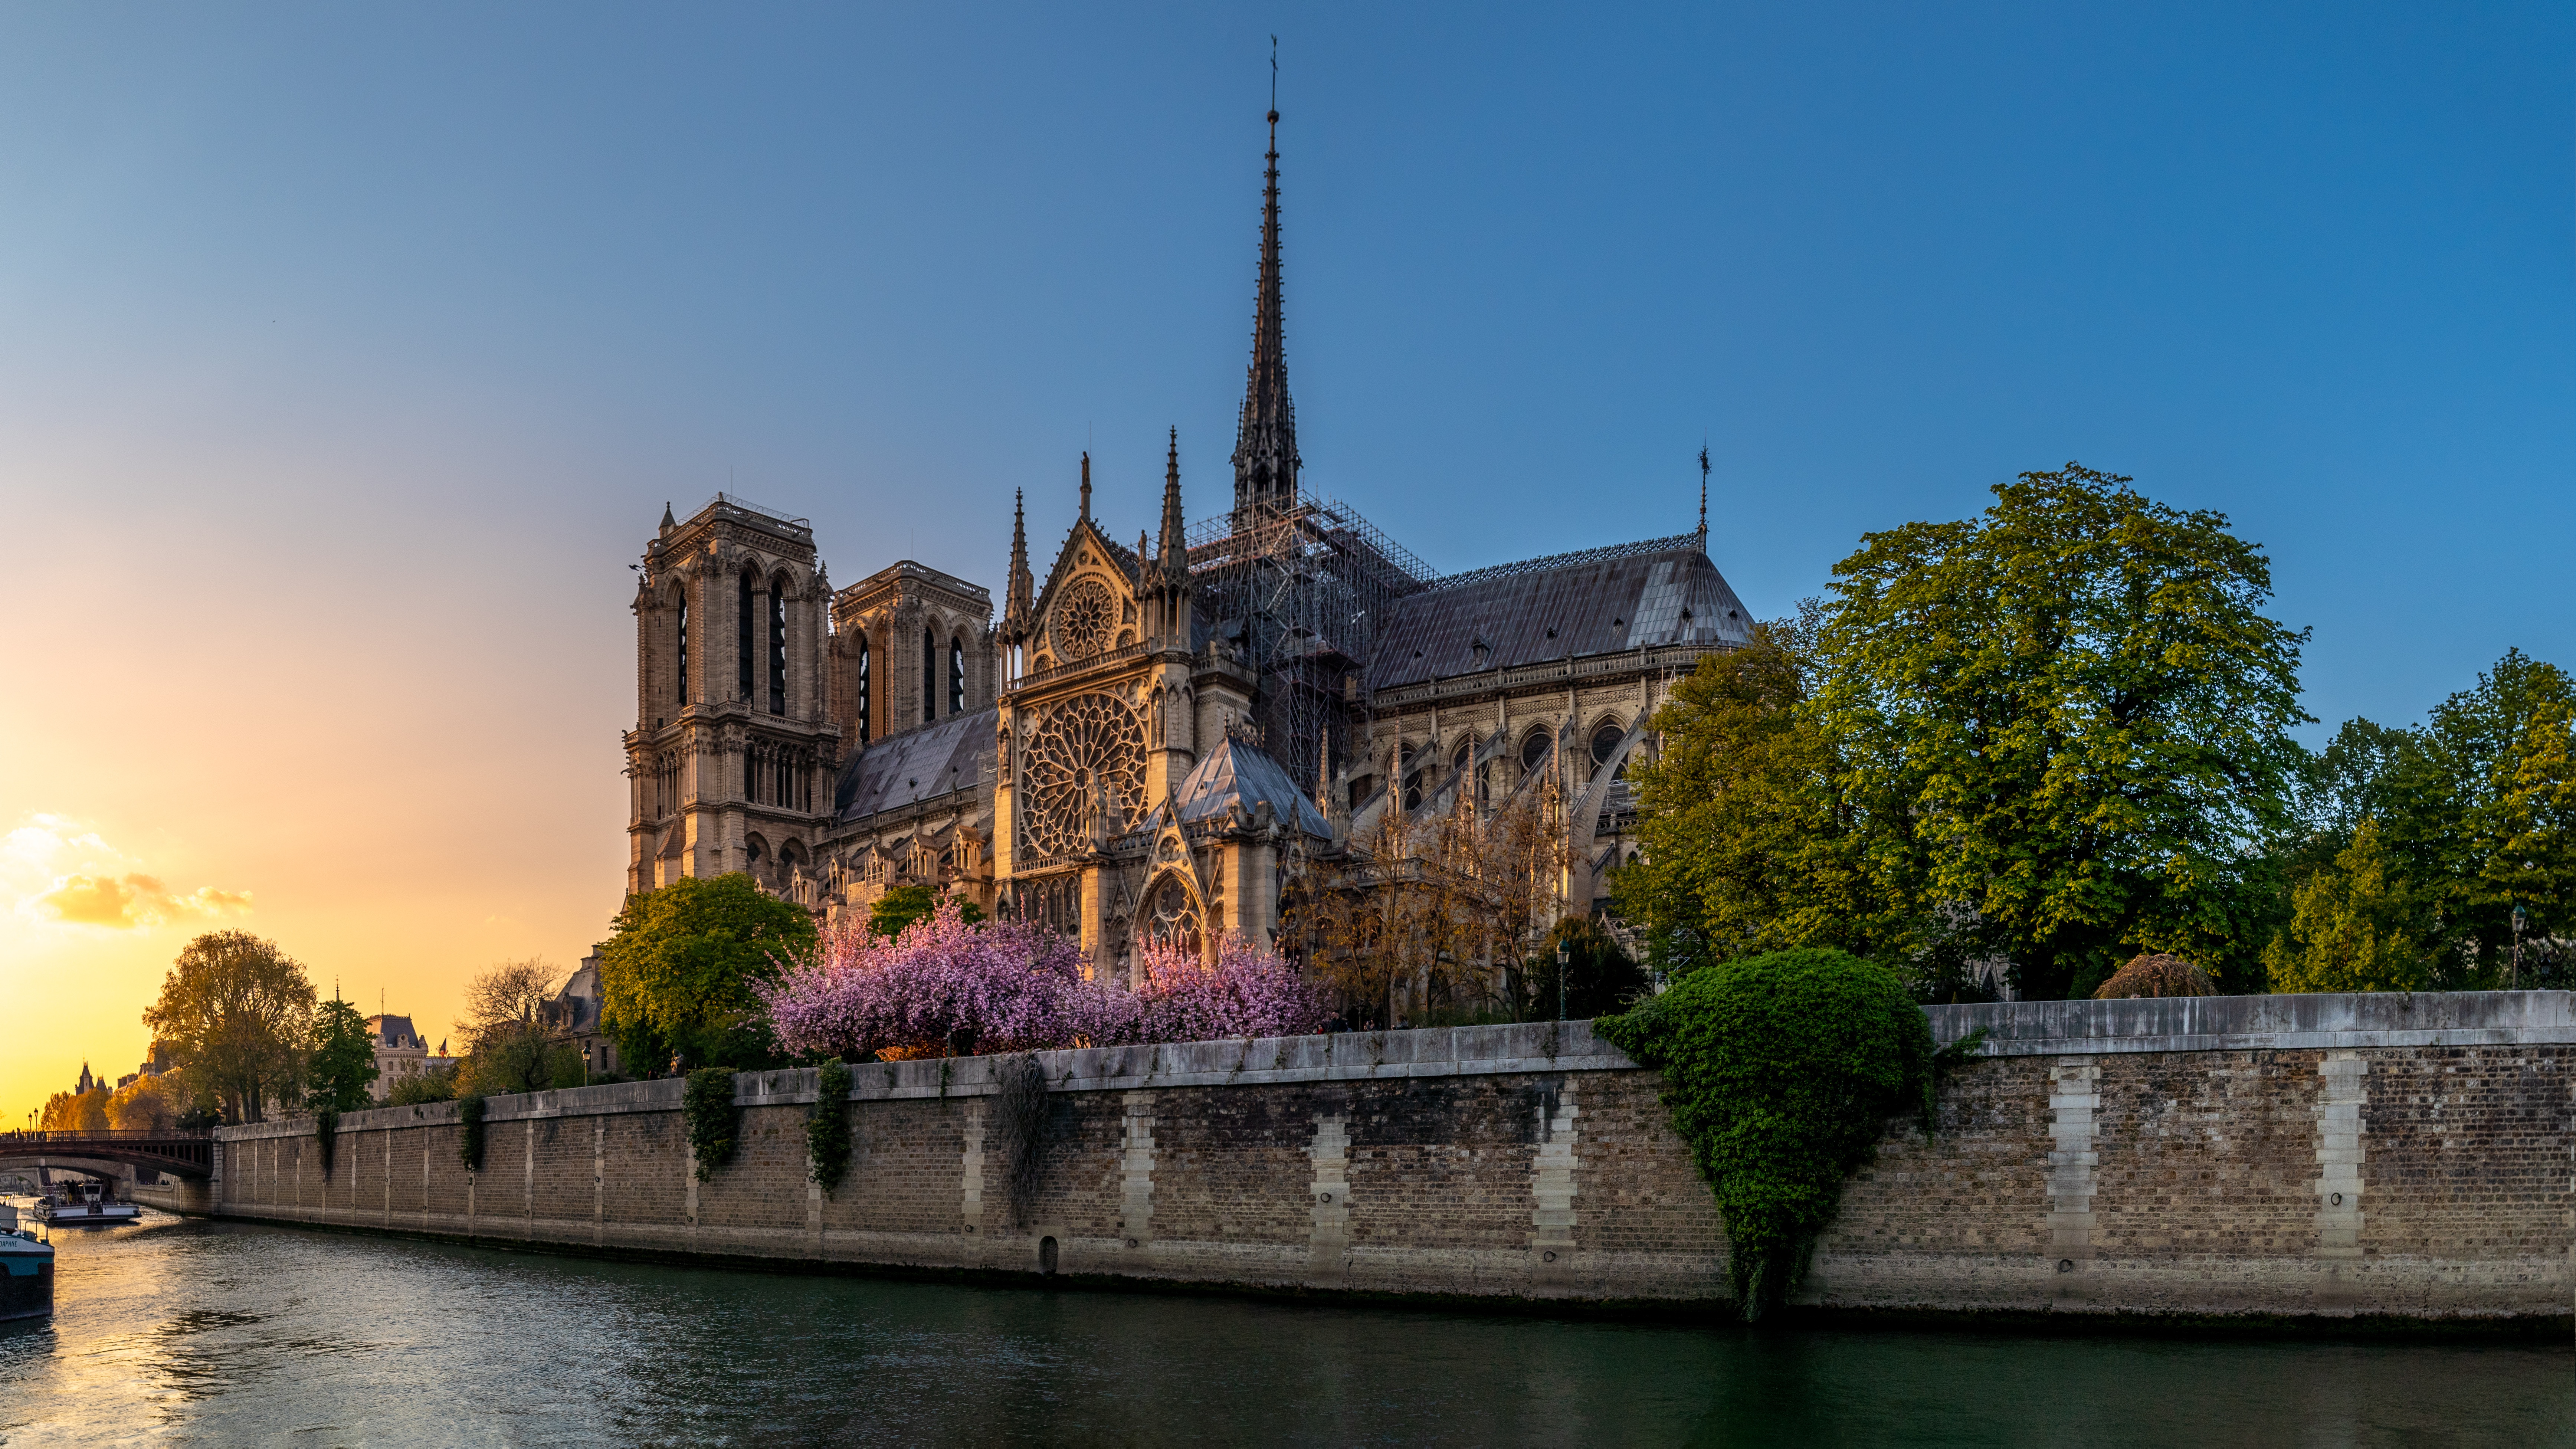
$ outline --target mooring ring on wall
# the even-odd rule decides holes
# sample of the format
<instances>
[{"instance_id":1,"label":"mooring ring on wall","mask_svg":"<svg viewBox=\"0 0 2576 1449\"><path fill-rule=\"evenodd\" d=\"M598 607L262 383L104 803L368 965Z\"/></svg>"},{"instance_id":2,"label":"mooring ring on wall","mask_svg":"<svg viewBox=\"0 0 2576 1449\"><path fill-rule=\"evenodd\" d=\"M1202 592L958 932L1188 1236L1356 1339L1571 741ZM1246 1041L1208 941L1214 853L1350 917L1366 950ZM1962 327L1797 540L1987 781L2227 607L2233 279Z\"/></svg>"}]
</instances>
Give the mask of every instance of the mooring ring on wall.
<instances>
[{"instance_id":1,"label":"mooring ring on wall","mask_svg":"<svg viewBox=\"0 0 2576 1449\"><path fill-rule=\"evenodd\" d=\"M2057 1271L2061 1273L2072 1273L2074 1266L2072 1259L2060 1259L2057 1265Z\"/></svg>"},{"instance_id":2,"label":"mooring ring on wall","mask_svg":"<svg viewBox=\"0 0 2576 1449\"><path fill-rule=\"evenodd\" d=\"M1330 1193L1324 1193L1319 1195L1319 1202L1329 1204L1332 1199Z\"/></svg>"},{"instance_id":3,"label":"mooring ring on wall","mask_svg":"<svg viewBox=\"0 0 2576 1449\"><path fill-rule=\"evenodd\" d=\"M1557 1258L1557 1253L1551 1250L1543 1252L1543 1261L1553 1263Z\"/></svg>"},{"instance_id":4,"label":"mooring ring on wall","mask_svg":"<svg viewBox=\"0 0 2576 1449\"><path fill-rule=\"evenodd\" d=\"M1132 1238L1126 1239L1126 1246L1131 1249L1139 1248L1140 1244L1138 1239Z\"/></svg>"},{"instance_id":5,"label":"mooring ring on wall","mask_svg":"<svg viewBox=\"0 0 2576 1449\"><path fill-rule=\"evenodd\" d=\"M2339 1192L2330 1195L2330 1205L2336 1206L2340 1206L2343 1200L2342 1196Z\"/></svg>"}]
</instances>

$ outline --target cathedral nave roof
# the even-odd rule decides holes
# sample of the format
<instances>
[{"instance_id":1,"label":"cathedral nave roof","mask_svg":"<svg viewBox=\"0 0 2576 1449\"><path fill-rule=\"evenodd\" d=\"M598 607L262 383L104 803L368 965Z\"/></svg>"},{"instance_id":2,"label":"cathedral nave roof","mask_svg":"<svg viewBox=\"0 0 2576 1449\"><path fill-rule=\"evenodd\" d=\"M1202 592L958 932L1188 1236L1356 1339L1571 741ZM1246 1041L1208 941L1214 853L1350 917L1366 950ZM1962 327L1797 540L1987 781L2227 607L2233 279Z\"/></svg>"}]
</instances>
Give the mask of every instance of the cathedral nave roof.
<instances>
[{"instance_id":1,"label":"cathedral nave roof","mask_svg":"<svg viewBox=\"0 0 2576 1449\"><path fill-rule=\"evenodd\" d=\"M997 706L990 705L876 741L844 761L834 790L836 819L844 824L962 790L974 790L988 779L996 754Z\"/></svg>"},{"instance_id":2,"label":"cathedral nave roof","mask_svg":"<svg viewBox=\"0 0 2576 1449\"><path fill-rule=\"evenodd\" d=\"M1389 622L1376 641L1366 678L1372 691L1573 657L1614 653L1646 646L1742 644L1750 639L1751 621L1734 592L1707 556L1702 535L1694 534L1548 557L1451 576L1394 602Z\"/></svg>"}]
</instances>

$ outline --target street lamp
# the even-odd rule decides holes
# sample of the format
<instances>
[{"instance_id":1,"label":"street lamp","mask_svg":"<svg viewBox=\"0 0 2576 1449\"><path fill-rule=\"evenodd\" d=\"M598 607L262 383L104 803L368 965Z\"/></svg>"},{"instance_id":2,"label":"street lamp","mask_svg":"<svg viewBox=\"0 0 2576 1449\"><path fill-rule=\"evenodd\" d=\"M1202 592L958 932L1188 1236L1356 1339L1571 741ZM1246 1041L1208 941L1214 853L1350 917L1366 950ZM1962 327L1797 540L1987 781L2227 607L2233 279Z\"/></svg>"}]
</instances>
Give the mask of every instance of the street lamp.
<instances>
[{"instance_id":1,"label":"street lamp","mask_svg":"<svg viewBox=\"0 0 2576 1449\"><path fill-rule=\"evenodd\" d=\"M2523 906L2517 902L2511 913L2511 922L2513 934L2513 948L2511 972L2511 987L2519 990L2519 972L2520 942L2527 925L2527 915Z\"/></svg>"},{"instance_id":2,"label":"street lamp","mask_svg":"<svg viewBox=\"0 0 2576 1449\"><path fill-rule=\"evenodd\" d=\"M1557 1020L1561 1022L1566 1019L1567 975L1569 960L1569 950L1566 942L1560 938L1556 948L1556 958L1558 982L1558 1007Z\"/></svg>"}]
</instances>

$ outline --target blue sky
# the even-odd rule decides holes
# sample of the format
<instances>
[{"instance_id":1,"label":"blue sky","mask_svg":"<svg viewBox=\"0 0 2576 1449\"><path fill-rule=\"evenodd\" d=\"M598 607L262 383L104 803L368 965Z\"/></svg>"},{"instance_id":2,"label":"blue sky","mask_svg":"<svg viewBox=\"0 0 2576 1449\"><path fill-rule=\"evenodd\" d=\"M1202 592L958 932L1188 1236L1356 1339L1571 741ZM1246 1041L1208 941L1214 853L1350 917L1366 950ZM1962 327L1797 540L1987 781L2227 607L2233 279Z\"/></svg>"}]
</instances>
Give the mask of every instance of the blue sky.
<instances>
[{"instance_id":1,"label":"blue sky","mask_svg":"<svg viewBox=\"0 0 2576 1449\"><path fill-rule=\"evenodd\" d=\"M1996 478L2070 459L2135 475L2155 497L2227 511L2277 559L2283 617L2318 627L2308 669L2315 713L2410 717L2510 644L2574 662L2556 584L2576 442L2571 190L2576 24L2563 7L1721 7L1377 13L1368 8L956 11L316 6L18 9L6 21L0 277L22 431L105 430L248 460L325 451L348 546L404 515L532 508L560 533L556 566L609 587L667 494L685 506L723 484L814 517L844 581L904 554L998 584L996 512L1019 485L1060 528L1078 451L1092 447L1111 521L1149 522L1164 425L1179 424L1196 514L1219 502L1247 328L1268 34L1281 34L1291 360L1310 475L1444 568L1686 527L1703 433L1717 458L1718 560L1758 610L1785 611L1868 528L1971 511ZM189 507L184 468L152 484Z\"/></svg>"},{"instance_id":2,"label":"blue sky","mask_svg":"<svg viewBox=\"0 0 2576 1449\"><path fill-rule=\"evenodd\" d=\"M840 583L909 556L1000 588L1012 489L1027 486L1042 549L1072 520L1077 454L1093 451L1104 519L1122 532L1153 521L1166 426L1178 425L1193 517L1221 508L1250 325L1269 35L1280 36L1290 361L1309 485L1347 500L1444 570L1688 528L1703 436L1716 460L1713 555L1757 613L1787 613L1869 529L1974 512L1994 481L2077 458L2177 505L2223 510L2275 559L2280 617L2315 629L2305 672L2314 715L2409 721L2511 646L2576 666L2562 566L2576 518L2576 10L2554 6L1963 6L867 8L312 4L0 7L0 494L16 532L0 591L15 697L0 717L0 826L44 816L42 851L94 850L185 892L251 891L256 929L290 933L362 991L432 955L446 974L536 949L566 960L604 932L626 843L617 731L632 722L631 562L668 499L685 510L720 487L813 517ZM147 992L169 941L115 957Z\"/></svg>"}]
</instances>

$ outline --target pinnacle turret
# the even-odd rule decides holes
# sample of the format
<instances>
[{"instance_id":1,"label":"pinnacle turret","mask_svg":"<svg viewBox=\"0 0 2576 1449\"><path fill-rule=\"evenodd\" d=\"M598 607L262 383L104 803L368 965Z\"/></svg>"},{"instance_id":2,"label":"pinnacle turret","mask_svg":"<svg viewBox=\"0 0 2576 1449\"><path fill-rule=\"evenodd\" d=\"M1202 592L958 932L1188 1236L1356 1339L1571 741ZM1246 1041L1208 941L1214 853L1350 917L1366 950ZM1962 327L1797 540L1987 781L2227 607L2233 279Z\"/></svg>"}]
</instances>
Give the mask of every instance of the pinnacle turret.
<instances>
[{"instance_id":1,"label":"pinnacle turret","mask_svg":"<svg viewBox=\"0 0 2576 1449\"><path fill-rule=\"evenodd\" d=\"M1029 568L1024 521L1024 498L1021 490L1015 490L1013 543L1006 586L1005 615L1006 631L1015 633L1025 629L1028 616L1033 606L1033 583Z\"/></svg>"},{"instance_id":2,"label":"pinnacle turret","mask_svg":"<svg viewBox=\"0 0 2576 1449\"><path fill-rule=\"evenodd\" d=\"M1297 498L1300 461L1296 447L1294 413L1285 371L1276 132L1279 115L1274 108L1268 115L1270 142L1266 162L1261 252L1252 356L1235 455L1237 529L1252 523L1251 512L1255 507L1286 508Z\"/></svg>"},{"instance_id":3,"label":"pinnacle turret","mask_svg":"<svg viewBox=\"0 0 2576 1449\"><path fill-rule=\"evenodd\" d=\"M1170 433L1166 485L1163 502L1159 559L1166 576L1176 583L1187 578L1187 551L1177 456L1177 430L1175 426Z\"/></svg>"}]
</instances>

